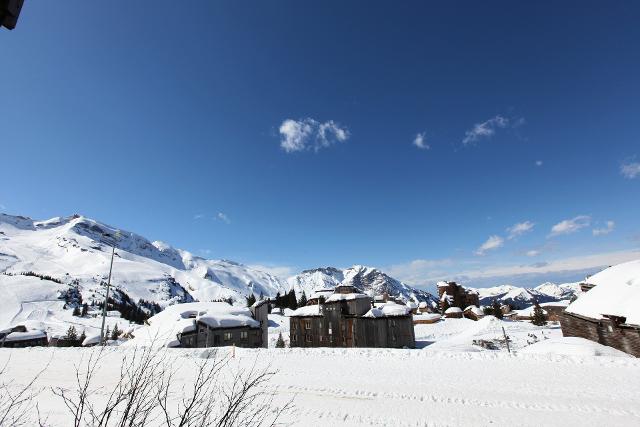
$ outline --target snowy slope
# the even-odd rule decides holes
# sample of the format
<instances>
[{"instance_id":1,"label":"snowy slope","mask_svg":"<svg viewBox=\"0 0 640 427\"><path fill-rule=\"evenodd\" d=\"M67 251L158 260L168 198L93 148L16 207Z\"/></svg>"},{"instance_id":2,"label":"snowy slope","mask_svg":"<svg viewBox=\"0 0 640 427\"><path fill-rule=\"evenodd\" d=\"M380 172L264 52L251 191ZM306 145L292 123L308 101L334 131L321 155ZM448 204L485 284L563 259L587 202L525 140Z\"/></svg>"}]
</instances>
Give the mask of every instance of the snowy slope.
<instances>
[{"instance_id":1,"label":"snowy slope","mask_svg":"<svg viewBox=\"0 0 640 427\"><path fill-rule=\"evenodd\" d=\"M30 218L0 214L0 290L11 293L11 297L0 300L0 327L6 326L24 308L23 303L29 301L55 301L59 292L77 286L85 302L102 299L107 278L111 253L110 242L117 238L117 246L112 283L121 293L116 295L125 295L135 302L141 299L158 303L162 308L175 303L197 300L204 301L231 297L241 305L248 294L271 296L288 289L284 282L269 274L231 261L204 259L158 241L152 242L137 234L125 231L119 231L115 228L82 216L59 217L44 221L35 221ZM20 276L26 272L49 276L61 283Z\"/></svg>"},{"instance_id":2,"label":"snowy slope","mask_svg":"<svg viewBox=\"0 0 640 427\"><path fill-rule=\"evenodd\" d=\"M332 267L321 268L310 270L306 270L299 274L291 277L287 281L289 286L295 290L296 294L301 295L303 291L309 296L317 289L332 288L340 284L356 286L362 292L380 295L386 292L391 296L399 296L407 301L411 300L416 302L425 301L432 303L438 301L434 296L425 291L413 288L389 276L378 269L359 265L342 270Z\"/></svg>"}]
</instances>

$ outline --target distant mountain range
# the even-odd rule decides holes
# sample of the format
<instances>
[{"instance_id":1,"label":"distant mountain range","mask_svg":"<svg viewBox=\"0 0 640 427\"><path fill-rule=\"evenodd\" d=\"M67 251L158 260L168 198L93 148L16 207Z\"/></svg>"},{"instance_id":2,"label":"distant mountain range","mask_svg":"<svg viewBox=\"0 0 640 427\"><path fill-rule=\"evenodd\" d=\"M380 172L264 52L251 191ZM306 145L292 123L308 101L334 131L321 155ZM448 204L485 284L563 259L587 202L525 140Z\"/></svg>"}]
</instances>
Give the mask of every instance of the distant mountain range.
<instances>
[{"instance_id":1,"label":"distant mountain range","mask_svg":"<svg viewBox=\"0 0 640 427\"><path fill-rule=\"evenodd\" d=\"M45 323L56 316L61 306L54 302L62 295L68 295L71 290L79 293L85 302L100 301L104 298L104 283L107 279L111 250L110 244L115 241L117 249L112 282L116 291L113 297L137 302L143 300L157 304L162 308L172 304L196 300L203 301L233 299L236 304L244 304L245 297L251 294L269 297L294 289L299 298L303 291L308 297L315 289L332 288L339 284L350 284L363 292L377 295L385 293L417 302L426 301L432 306L439 300L429 292L409 286L375 268L358 265L344 269L329 267L306 270L287 279L282 279L268 273L229 260L208 260L158 241L151 241L135 233L124 231L80 215L53 218L45 221L37 221L26 217L0 214L0 296L0 328L17 320L37 318ZM536 299L541 302L569 299L577 290L577 285L558 285L547 283L532 289L505 286L479 289L481 304L489 304L494 298L516 306L529 305Z\"/></svg>"}]
</instances>

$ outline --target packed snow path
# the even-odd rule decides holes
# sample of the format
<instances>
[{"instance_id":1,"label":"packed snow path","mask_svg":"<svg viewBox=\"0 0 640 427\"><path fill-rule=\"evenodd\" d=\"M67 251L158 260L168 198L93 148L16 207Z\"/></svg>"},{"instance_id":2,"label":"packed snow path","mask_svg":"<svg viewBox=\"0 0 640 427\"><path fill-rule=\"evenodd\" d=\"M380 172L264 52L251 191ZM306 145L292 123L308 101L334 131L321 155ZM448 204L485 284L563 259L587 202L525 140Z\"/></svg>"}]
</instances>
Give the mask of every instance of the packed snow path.
<instances>
[{"instance_id":1,"label":"packed snow path","mask_svg":"<svg viewBox=\"0 0 640 427\"><path fill-rule=\"evenodd\" d=\"M236 357L231 363L244 369L257 357L261 363L279 371L269 387L277 392L276 404L281 404L294 396L295 412L290 420L299 426L440 426L444 425L463 426L511 425L526 426L554 425L573 426L640 426L640 359L624 357L583 357L546 354L525 354L509 355L503 352L481 352L477 353L442 351L370 349L266 349L254 350L236 349ZM14 387L23 384L50 360L50 364L36 385L44 390L39 399L40 412L49 413L49 423L53 425L69 425L62 403L49 392L52 386L73 387L73 364L88 356L89 349L64 349L36 348L23 350L0 349L0 366L11 357L6 378ZM132 349L110 348L96 380L107 386L115 381L123 353ZM203 354L203 350L177 350L169 350L180 359L178 365L186 371L175 379L186 384L196 361Z\"/></svg>"}]
</instances>

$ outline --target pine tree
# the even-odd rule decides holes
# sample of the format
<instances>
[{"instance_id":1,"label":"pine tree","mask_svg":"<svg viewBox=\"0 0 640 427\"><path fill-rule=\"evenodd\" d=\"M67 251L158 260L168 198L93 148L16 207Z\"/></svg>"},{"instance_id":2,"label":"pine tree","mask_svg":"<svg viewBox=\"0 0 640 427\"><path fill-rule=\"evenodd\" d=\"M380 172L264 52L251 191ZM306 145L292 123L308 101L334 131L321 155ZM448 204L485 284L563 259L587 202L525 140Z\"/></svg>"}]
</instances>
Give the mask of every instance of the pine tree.
<instances>
[{"instance_id":1,"label":"pine tree","mask_svg":"<svg viewBox=\"0 0 640 427\"><path fill-rule=\"evenodd\" d=\"M276 348L285 348L285 343L282 336L282 334L280 331L276 344Z\"/></svg>"},{"instance_id":2,"label":"pine tree","mask_svg":"<svg viewBox=\"0 0 640 427\"><path fill-rule=\"evenodd\" d=\"M252 293L246 298L247 302L247 307L251 307L256 301L256 299L253 293Z\"/></svg>"},{"instance_id":3,"label":"pine tree","mask_svg":"<svg viewBox=\"0 0 640 427\"><path fill-rule=\"evenodd\" d=\"M73 310L73 311L72 315L77 317L81 315L81 311L80 311L79 307L76 306Z\"/></svg>"},{"instance_id":4,"label":"pine tree","mask_svg":"<svg viewBox=\"0 0 640 427\"><path fill-rule=\"evenodd\" d=\"M281 306L281 296L279 291L278 291L275 297L275 301L274 306L280 308Z\"/></svg>"},{"instance_id":5,"label":"pine tree","mask_svg":"<svg viewBox=\"0 0 640 427\"><path fill-rule=\"evenodd\" d=\"M78 345L79 343L80 347L86 338L85 330L83 329L82 333L81 334L78 339Z\"/></svg>"},{"instance_id":6,"label":"pine tree","mask_svg":"<svg viewBox=\"0 0 640 427\"><path fill-rule=\"evenodd\" d=\"M495 317L499 319L503 319L503 315L500 304L496 299L494 299L492 305L492 313Z\"/></svg>"},{"instance_id":7,"label":"pine tree","mask_svg":"<svg viewBox=\"0 0 640 427\"><path fill-rule=\"evenodd\" d=\"M88 305L85 301L85 303L83 303L81 312L81 316L85 317L88 313Z\"/></svg>"},{"instance_id":8,"label":"pine tree","mask_svg":"<svg viewBox=\"0 0 640 427\"><path fill-rule=\"evenodd\" d=\"M111 334L109 326L107 326L106 330L104 335L105 341L109 339Z\"/></svg>"},{"instance_id":9,"label":"pine tree","mask_svg":"<svg viewBox=\"0 0 640 427\"><path fill-rule=\"evenodd\" d=\"M114 341L118 339L122 333L122 331L118 328L118 324L117 323L114 327L113 331L111 333L111 340L115 340Z\"/></svg>"},{"instance_id":10,"label":"pine tree","mask_svg":"<svg viewBox=\"0 0 640 427\"><path fill-rule=\"evenodd\" d=\"M295 311L298 307L296 296L294 289L291 289L287 295L286 297L287 301L287 302L286 306L290 309Z\"/></svg>"},{"instance_id":11,"label":"pine tree","mask_svg":"<svg viewBox=\"0 0 640 427\"><path fill-rule=\"evenodd\" d=\"M77 332L74 326L70 326L65 336L64 335L64 340L68 341L70 343L77 342L78 338Z\"/></svg>"},{"instance_id":12,"label":"pine tree","mask_svg":"<svg viewBox=\"0 0 640 427\"><path fill-rule=\"evenodd\" d=\"M547 324L546 316L545 316L544 312L536 300L535 302L533 312L532 324L539 326L543 326Z\"/></svg>"},{"instance_id":13,"label":"pine tree","mask_svg":"<svg viewBox=\"0 0 640 427\"><path fill-rule=\"evenodd\" d=\"M307 298L305 293L303 289L303 291L302 294L298 302L298 306L301 307L306 306L307 304Z\"/></svg>"}]
</instances>

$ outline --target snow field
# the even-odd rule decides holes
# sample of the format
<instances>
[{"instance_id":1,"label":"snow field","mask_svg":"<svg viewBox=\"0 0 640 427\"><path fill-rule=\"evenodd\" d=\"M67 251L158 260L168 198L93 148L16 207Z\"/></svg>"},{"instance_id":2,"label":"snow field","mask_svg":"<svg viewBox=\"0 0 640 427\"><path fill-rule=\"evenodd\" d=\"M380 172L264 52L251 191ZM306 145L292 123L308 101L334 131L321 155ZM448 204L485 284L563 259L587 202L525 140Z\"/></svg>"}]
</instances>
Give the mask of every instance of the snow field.
<instances>
[{"instance_id":1,"label":"snow field","mask_svg":"<svg viewBox=\"0 0 640 427\"><path fill-rule=\"evenodd\" d=\"M267 388L277 393L274 405L282 405L293 397L296 410L286 419L297 426L440 426L444 425L469 426L504 425L532 426L549 425L578 426L637 426L640 422L640 360L633 358L569 356L542 354L508 354L504 352L458 352L380 349L237 349L235 358L231 360L230 369L247 369L257 358L259 366L267 366L278 371ZM0 366L10 360L5 379L14 389L26 383L34 374L48 364L36 385L42 392L38 399L40 411L48 415L50 425L69 425L69 419L63 407L49 389L56 386L73 387L73 365L87 359L92 349L33 348L29 349L0 349ZM178 388L189 385L195 368L195 361L200 360L204 350L170 349L170 354L178 359L172 364L180 370L176 378ZM110 347L105 355L96 378L97 383L107 388L114 383L124 354L133 350L123 347ZM104 391L95 391L93 399L104 399ZM231 349L225 348L219 352L228 355ZM172 396L175 402L181 397L177 394Z\"/></svg>"}]
</instances>

